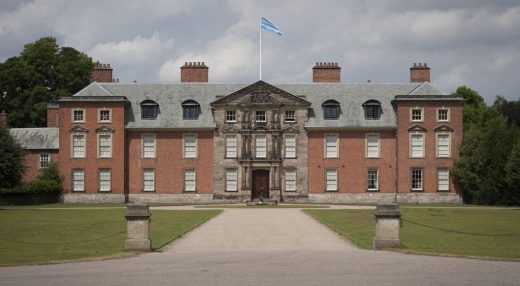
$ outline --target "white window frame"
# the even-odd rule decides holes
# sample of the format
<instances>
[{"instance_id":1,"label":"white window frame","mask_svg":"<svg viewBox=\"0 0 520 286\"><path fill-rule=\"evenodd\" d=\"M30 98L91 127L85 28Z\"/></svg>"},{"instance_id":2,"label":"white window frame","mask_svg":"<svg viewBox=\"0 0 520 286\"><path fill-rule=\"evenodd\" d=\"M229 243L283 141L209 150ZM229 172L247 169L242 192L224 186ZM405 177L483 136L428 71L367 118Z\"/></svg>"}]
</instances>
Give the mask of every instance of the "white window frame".
<instances>
[{"instance_id":1,"label":"white window frame","mask_svg":"<svg viewBox=\"0 0 520 286\"><path fill-rule=\"evenodd\" d=\"M98 191L101 192L111 192L111 169L103 168L98 170ZM102 183L104 182L108 182L108 188L105 188L106 186L107 185ZM107 173L108 175L108 177L106 177ZM104 178L103 175L105 175L106 176Z\"/></svg>"},{"instance_id":2,"label":"white window frame","mask_svg":"<svg viewBox=\"0 0 520 286\"><path fill-rule=\"evenodd\" d=\"M324 136L324 158L339 158L339 134L337 133L325 133ZM330 138L335 137L335 142L330 141L328 145L328 136ZM330 150L328 149L331 148Z\"/></svg>"},{"instance_id":3,"label":"white window frame","mask_svg":"<svg viewBox=\"0 0 520 286\"><path fill-rule=\"evenodd\" d=\"M237 122L237 114L236 110L227 110L225 114L225 121L229 123L232 123ZM230 118L232 117L233 119Z\"/></svg>"},{"instance_id":4,"label":"white window frame","mask_svg":"<svg viewBox=\"0 0 520 286\"><path fill-rule=\"evenodd\" d=\"M85 109L81 108L75 108L71 110L71 118L73 123L85 123L86 121L86 113ZM82 117L84 117L80 120L76 120L75 113L75 111L81 111L82 113Z\"/></svg>"},{"instance_id":5,"label":"white window frame","mask_svg":"<svg viewBox=\"0 0 520 286\"><path fill-rule=\"evenodd\" d=\"M334 192L338 191L338 170L335 168L326 168L325 171L325 191L328 192Z\"/></svg>"},{"instance_id":6,"label":"white window frame","mask_svg":"<svg viewBox=\"0 0 520 286\"><path fill-rule=\"evenodd\" d=\"M112 121L112 110L108 108L102 108L98 109L98 122L101 123L111 123ZM100 114L104 111L108 111L108 119L102 119L102 115Z\"/></svg>"},{"instance_id":7,"label":"white window frame","mask_svg":"<svg viewBox=\"0 0 520 286\"><path fill-rule=\"evenodd\" d=\"M196 188L197 182L196 177L196 170L194 169L185 169L184 172L184 192L196 192Z\"/></svg>"},{"instance_id":8,"label":"white window frame","mask_svg":"<svg viewBox=\"0 0 520 286\"><path fill-rule=\"evenodd\" d=\"M49 153L40 153L38 157L38 168L41 169L46 169L50 166L51 160L51 154ZM43 159L44 158L46 159Z\"/></svg>"},{"instance_id":9,"label":"white window frame","mask_svg":"<svg viewBox=\"0 0 520 286\"><path fill-rule=\"evenodd\" d=\"M257 110L259 111L255 111L255 122L267 122L267 112L264 110ZM263 115L260 114L264 113L263 114ZM263 120L262 118L263 116Z\"/></svg>"},{"instance_id":10,"label":"white window frame","mask_svg":"<svg viewBox=\"0 0 520 286\"><path fill-rule=\"evenodd\" d=\"M285 146L284 150L284 154L285 158L290 158L292 159L297 158L297 139L296 135L286 135L284 138L285 143L284 146ZM292 143L288 143L291 142L292 140Z\"/></svg>"},{"instance_id":11,"label":"white window frame","mask_svg":"<svg viewBox=\"0 0 520 286\"><path fill-rule=\"evenodd\" d=\"M72 191L75 192L85 192L85 170L83 169L73 169L72 172Z\"/></svg>"},{"instance_id":12,"label":"white window frame","mask_svg":"<svg viewBox=\"0 0 520 286\"><path fill-rule=\"evenodd\" d=\"M71 158L86 158L87 147L86 140L86 133L71 133ZM77 136L78 136L82 137L83 146L77 145L76 146L74 138ZM79 155L80 151L76 148L80 148L81 147L83 148L82 155L80 153ZM78 155L75 154L78 153Z\"/></svg>"},{"instance_id":13,"label":"white window frame","mask_svg":"<svg viewBox=\"0 0 520 286\"><path fill-rule=\"evenodd\" d=\"M183 135L183 158L197 158L198 141L198 137L196 133L186 133L184 134ZM195 140L192 142L187 140L192 138ZM188 144L192 144L193 142L193 146L189 146ZM190 151L191 148L193 148L193 152Z\"/></svg>"},{"instance_id":14,"label":"white window frame","mask_svg":"<svg viewBox=\"0 0 520 286\"><path fill-rule=\"evenodd\" d=\"M237 192L238 190L237 186L238 178L238 169L236 168L229 168L225 169L226 182L225 183L225 191L228 192Z\"/></svg>"},{"instance_id":15,"label":"white window frame","mask_svg":"<svg viewBox=\"0 0 520 286\"><path fill-rule=\"evenodd\" d=\"M426 137L424 132L413 132L409 134L409 157L412 158L425 158L425 141ZM417 136L420 136L421 138L421 154L419 155L414 154L413 149L414 145L413 140L413 138Z\"/></svg>"},{"instance_id":16,"label":"white window frame","mask_svg":"<svg viewBox=\"0 0 520 286\"><path fill-rule=\"evenodd\" d=\"M377 168L368 168L367 171L367 190L370 191L379 191L379 169ZM371 172L372 172L375 171L375 188L372 187L371 189L370 185L370 181L372 180L371 176Z\"/></svg>"},{"instance_id":17,"label":"white window frame","mask_svg":"<svg viewBox=\"0 0 520 286\"><path fill-rule=\"evenodd\" d=\"M256 135L255 138L255 158L267 158L267 136L265 135ZM263 143L261 146L259 143L262 138Z\"/></svg>"},{"instance_id":18,"label":"white window frame","mask_svg":"<svg viewBox=\"0 0 520 286\"><path fill-rule=\"evenodd\" d=\"M438 168L437 171L437 190L440 192L449 192L450 190L450 175L449 168ZM441 181L442 182L444 182L445 180L445 184L443 183L442 183L442 187L441 185ZM446 174L441 174L443 172ZM441 177L442 175L442 179Z\"/></svg>"},{"instance_id":19,"label":"white window frame","mask_svg":"<svg viewBox=\"0 0 520 286\"><path fill-rule=\"evenodd\" d=\"M152 133L147 133L145 134L141 134L141 148L142 158L156 158L156 149L157 142L156 135ZM152 143L148 142L145 142L145 138L153 138L153 142ZM147 148L151 148L153 150L147 150ZM152 153L153 151L153 154L149 154Z\"/></svg>"},{"instance_id":20,"label":"white window frame","mask_svg":"<svg viewBox=\"0 0 520 286\"><path fill-rule=\"evenodd\" d=\"M143 169L143 192L155 192L156 188L156 184L155 169L151 168L147 168ZM151 182L151 184L146 184L148 183L146 182ZM147 177L147 174L150 175L150 174L152 175Z\"/></svg>"},{"instance_id":21,"label":"white window frame","mask_svg":"<svg viewBox=\"0 0 520 286\"><path fill-rule=\"evenodd\" d=\"M450 120L450 108L442 107L441 108L437 108L436 113L436 121L439 122L449 122ZM447 114L447 118L445 119L440 119L440 111L442 110L446 110Z\"/></svg>"},{"instance_id":22,"label":"white window frame","mask_svg":"<svg viewBox=\"0 0 520 286\"><path fill-rule=\"evenodd\" d=\"M112 148L113 144L112 135L111 133L100 133L98 134L97 135L97 154L98 158L112 158ZM107 146L102 146L102 143L101 138L107 136L109 137L109 143L108 148L109 146L108 154L102 154L102 147L106 147Z\"/></svg>"},{"instance_id":23,"label":"white window frame","mask_svg":"<svg viewBox=\"0 0 520 286\"><path fill-rule=\"evenodd\" d=\"M365 157L368 158L380 158L380 140L380 134L378 133L367 133L365 137ZM370 138L376 138L376 142L371 142ZM377 154L373 154L374 152L373 148L378 149L374 151Z\"/></svg>"},{"instance_id":24,"label":"white window frame","mask_svg":"<svg viewBox=\"0 0 520 286\"><path fill-rule=\"evenodd\" d=\"M422 168L412 168L410 172L410 181L411 185L410 186L412 191L424 191L424 169ZM421 177L420 180L420 187L414 187L414 182L415 178L414 177L414 172L417 171L418 171Z\"/></svg>"},{"instance_id":25,"label":"white window frame","mask_svg":"<svg viewBox=\"0 0 520 286\"><path fill-rule=\"evenodd\" d=\"M450 158L451 156L451 133L447 132L436 132L436 157L439 158ZM447 154L440 154L440 149L441 145L438 143L440 142L439 137L441 137L442 136L447 136L447 140L448 140L446 148L447 147L448 149Z\"/></svg>"},{"instance_id":26,"label":"white window frame","mask_svg":"<svg viewBox=\"0 0 520 286\"><path fill-rule=\"evenodd\" d=\"M225 149L226 147L225 154L225 158L237 158L238 150L237 151L238 143L237 136L235 135L226 135L225 138ZM234 147L233 145L232 143L234 143Z\"/></svg>"},{"instance_id":27,"label":"white window frame","mask_svg":"<svg viewBox=\"0 0 520 286\"><path fill-rule=\"evenodd\" d=\"M296 185L297 179L297 169L295 168L285 168L284 171L284 188L286 192L295 192L297 189L297 183Z\"/></svg>"},{"instance_id":28,"label":"white window frame","mask_svg":"<svg viewBox=\"0 0 520 286\"><path fill-rule=\"evenodd\" d=\"M293 123L297 122L296 121L296 111L294 110L286 110L284 116L284 122ZM292 115L288 116L288 114L291 114L292 112Z\"/></svg>"},{"instance_id":29,"label":"white window frame","mask_svg":"<svg viewBox=\"0 0 520 286\"><path fill-rule=\"evenodd\" d=\"M410 108L410 121L413 122L423 122L424 120L425 115L424 112L424 108L414 107L415 108ZM416 110L420 111L421 117L420 119L414 119L414 111L418 111Z\"/></svg>"}]
</instances>

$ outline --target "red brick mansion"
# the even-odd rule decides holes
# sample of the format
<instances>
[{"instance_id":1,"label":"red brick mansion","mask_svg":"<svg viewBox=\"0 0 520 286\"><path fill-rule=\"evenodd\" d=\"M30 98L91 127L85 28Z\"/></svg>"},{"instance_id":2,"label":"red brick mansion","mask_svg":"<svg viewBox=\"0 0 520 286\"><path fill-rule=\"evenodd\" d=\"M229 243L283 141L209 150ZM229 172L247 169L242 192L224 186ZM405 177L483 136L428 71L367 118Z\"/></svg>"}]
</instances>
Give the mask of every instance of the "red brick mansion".
<instances>
[{"instance_id":1,"label":"red brick mansion","mask_svg":"<svg viewBox=\"0 0 520 286\"><path fill-rule=\"evenodd\" d=\"M430 68L425 64L414 64L410 69L410 83L389 84L377 83L340 83L340 68L337 63L317 63L313 70L313 82L298 84L272 84L262 81L249 84L208 84L208 67L203 63L190 62L181 67L181 82L168 84L119 83L112 79L112 70L109 65L97 64L93 73L93 82L75 95L48 103L48 128L10 129L12 133L28 151L26 180L34 177L51 162L57 162L63 181L63 198L65 202L110 202L201 203L250 200L262 197L285 201L325 203L429 202L462 202L450 173L450 168L458 157L463 131L463 99L442 93L430 84Z\"/></svg>"}]
</instances>

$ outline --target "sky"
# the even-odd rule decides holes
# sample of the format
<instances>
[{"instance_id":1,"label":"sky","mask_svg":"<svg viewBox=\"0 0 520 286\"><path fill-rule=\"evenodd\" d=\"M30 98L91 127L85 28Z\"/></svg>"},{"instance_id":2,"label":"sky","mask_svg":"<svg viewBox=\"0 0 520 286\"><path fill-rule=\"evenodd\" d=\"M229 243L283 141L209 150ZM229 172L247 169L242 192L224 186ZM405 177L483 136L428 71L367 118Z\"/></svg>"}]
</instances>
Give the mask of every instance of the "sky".
<instances>
[{"instance_id":1,"label":"sky","mask_svg":"<svg viewBox=\"0 0 520 286\"><path fill-rule=\"evenodd\" d=\"M516 0L389 0L373 1L321 0L266 0L258 1L236 0L221 1L213 0L88 0L0 0L0 62L19 54L25 45L45 36L56 37L60 46L69 46L87 54L95 61L110 63L114 70L114 77L123 82L155 83L180 81L180 67L187 61L204 61L209 68L209 81L213 83L253 83L259 79L259 64L260 17L266 17L278 25L284 34L279 36L264 30L262 34L262 79L271 83L311 83L312 69L316 62L337 62L341 68L341 81L348 83L372 82L379 83L405 83L409 81L409 69L413 63L427 63L431 68L431 83L445 93L453 93L458 86L465 85L477 90L490 105L498 94L512 101L520 98L520 73L515 69L520 68L520 1Z\"/></svg>"}]
</instances>

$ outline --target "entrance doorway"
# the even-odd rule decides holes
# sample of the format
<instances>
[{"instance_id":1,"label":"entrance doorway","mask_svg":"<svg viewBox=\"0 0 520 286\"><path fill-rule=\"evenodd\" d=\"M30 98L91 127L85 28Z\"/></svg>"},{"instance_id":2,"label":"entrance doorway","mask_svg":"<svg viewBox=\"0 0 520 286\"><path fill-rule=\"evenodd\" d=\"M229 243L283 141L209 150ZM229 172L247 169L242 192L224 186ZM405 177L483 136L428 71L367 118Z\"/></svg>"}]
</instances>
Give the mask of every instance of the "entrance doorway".
<instances>
[{"instance_id":1,"label":"entrance doorway","mask_svg":"<svg viewBox=\"0 0 520 286\"><path fill-rule=\"evenodd\" d=\"M268 199L269 197L269 171L267 170L253 170L252 173L253 188L252 193L252 199L259 199L260 195L261 194L262 194L264 199Z\"/></svg>"}]
</instances>

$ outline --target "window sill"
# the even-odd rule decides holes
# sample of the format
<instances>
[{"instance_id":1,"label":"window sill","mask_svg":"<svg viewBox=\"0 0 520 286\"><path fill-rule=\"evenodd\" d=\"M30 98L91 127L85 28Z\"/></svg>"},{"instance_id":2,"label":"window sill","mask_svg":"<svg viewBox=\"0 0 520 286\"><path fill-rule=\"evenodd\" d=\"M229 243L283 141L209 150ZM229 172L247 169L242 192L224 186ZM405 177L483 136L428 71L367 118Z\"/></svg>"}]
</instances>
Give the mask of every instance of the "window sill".
<instances>
[{"instance_id":1,"label":"window sill","mask_svg":"<svg viewBox=\"0 0 520 286\"><path fill-rule=\"evenodd\" d=\"M410 155L409 159L425 159L426 157L425 156L419 157L411 157Z\"/></svg>"},{"instance_id":2,"label":"window sill","mask_svg":"<svg viewBox=\"0 0 520 286\"><path fill-rule=\"evenodd\" d=\"M80 190L82 191L78 190L72 190L72 193L85 193L85 190Z\"/></svg>"},{"instance_id":3,"label":"window sill","mask_svg":"<svg viewBox=\"0 0 520 286\"><path fill-rule=\"evenodd\" d=\"M239 191L237 190L225 190L225 192L232 193L236 193Z\"/></svg>"},{"instance_id":4,"label":"window sill","mask_svg":"<svg viewBox=\"0 0 520 286\"><path fill-rule=\"evenodd\" d=\"M437 192L442 193L449 193L452 191L448 190L437 190Z\"/></svg>"},{"instance_id":5,"label":"window sill","mask_svg":"<svg viewBox=\"0 0 520 286\"><path fill-rule=\"evenodd\" d=\"M365 159L381 159L381 157L365 157Z\"/></svg>"},{"instance_id":6,"label":"window sill","mask_svg":"<svg viewBox=\"0 0 520 286\"><path fill-rule=\"evenodd\" d=\"M325 190L326 193L334 193L339 192L339 189L335 190Z\"/></svg>"},{"instance_id":7,"label":"window sill","mask_svg":"<svg viewBox=\"0 0 520 286\"><path fill-rule=\"evenodd\" d=\"M191 190L193 191L189 190L183 190L183 193L186 194L197 193L196 190Z\"/></svg>"},{"instance_id":8,"label":"window sill","mask_svg":"<svg viewBox=\"0 0 520 286\"><path fill-rule=\"evenodd\" d=\"M365 191L371 193L377 193L381 191L378 189L369 189Z\"/></svg>"},{"instance_id":9,"label":"window sill","mask_svg":"<svg viewBox=\"0 0 520 286\"><path fill-rule=\"evenodd\" d=\"M411 190L409 191L411 192L418 193L422 193L425 191L423 189L419 190L415 190L413 189Z\"/></svg>"},{"instance_id":10,"label":"window sill","mask_svg":"<svg viewBox=\"0 0 520 286\"><path fill-rule=\"evenodd\" d=\"M295 193L298 191L296 190L284 190L284 192L291 193Z\"/></svg>"},{"instance_id":11,"label":"window sill","mask_svg":"<svg viewBox=\"0 0 520 286\"><path fill-rule=\"evenodd\" d=\"M452 157L450 156L441 156L443 157L436 156L436 159L452 159Z\"/></svg>"},{"instance_id":12,"label":"window sill","mask_svg":"<svg viewBox=\"0 0 520 286\"><path fill-rule=\"evenodd\" d=\"M155 190L143 190L140 192L145 193L154 193L157 191Z\"/></svg>"},{"instance_id":13,"label":"window sill","mask_svg":"<svg viewBox=\"0 0 520 286\"><path fill-rule=\"evenodd\" d=\"M112 191L111 190L107 191L104 191L98 190L98 193L112 193Z\"/></svg>"}]
</instances>

